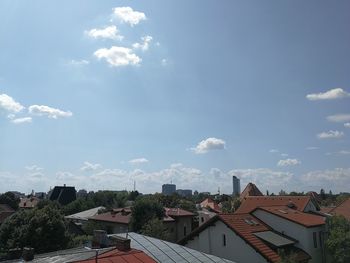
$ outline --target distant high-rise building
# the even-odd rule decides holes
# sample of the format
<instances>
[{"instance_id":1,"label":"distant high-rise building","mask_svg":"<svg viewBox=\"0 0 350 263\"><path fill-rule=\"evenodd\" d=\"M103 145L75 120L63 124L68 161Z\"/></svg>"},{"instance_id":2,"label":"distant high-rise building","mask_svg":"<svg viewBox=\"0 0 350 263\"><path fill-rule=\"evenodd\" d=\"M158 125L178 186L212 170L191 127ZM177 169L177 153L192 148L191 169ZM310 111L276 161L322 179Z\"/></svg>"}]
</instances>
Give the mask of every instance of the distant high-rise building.
<instances>
[{"instance_id":1,"label":"distant high-rise building","mask_svg":"<svg viewBox=\"0 0 350 263\"><path fill-rule=\"evenodd\" d=\"M176 185L174 184L163 184L162 187L162 194L167 195L171 195L175 193L176 191Z\"/></svg>"},{"instance_id":2,"label":"distant high-rise building","mask_svg":"<svg viewBox=\"0 0 350 263\"><path fill-rule=\"evenodd\" d=\"M231 177L233 178L233 196L239 196L240 194L240 179L235 176Z\"/></svg>"}]
</instances>

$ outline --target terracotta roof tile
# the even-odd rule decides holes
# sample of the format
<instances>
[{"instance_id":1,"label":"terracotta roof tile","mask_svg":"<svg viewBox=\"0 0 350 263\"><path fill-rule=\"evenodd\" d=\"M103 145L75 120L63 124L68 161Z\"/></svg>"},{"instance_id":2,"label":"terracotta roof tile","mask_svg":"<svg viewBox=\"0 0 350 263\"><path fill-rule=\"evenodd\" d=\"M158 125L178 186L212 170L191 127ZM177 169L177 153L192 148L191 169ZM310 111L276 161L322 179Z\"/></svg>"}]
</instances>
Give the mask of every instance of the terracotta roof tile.
<instances>
[{"instance_id":1,"label":"terracotta roof tile","mask_svg":"<svg viewBox=\"0 0 350 263\"><path fill-rule=\"evenodd\" d=\"M167 217L173 217L190 216L194 216L194 214L193 213L183 209L177 208L165 208L165 213Z\"/></svg>"},{"instance_id":2,"label":"terracotta roof tile","mask_svg":"<svg viewBox=\"0 0 350 263\"><path fill-rule=\"evenodd\" d=\"M305 208L311 199L311 197L309 196L250 196L243 199L242 203L235 213L250 213L254 210L259 207L265 206L273 206L278 205L283 206L287 205L291 202L295 205L297 210L300 211L304 211Z\"/></svg>"},{"instance_id":3,"label":"terracotta roof tile","mask_svg":"<svg viewBox=\"0 0 350 263\"><path fill-rule=\"evenodd\" d=\"M323 225L325 224L325 217L313 214L311 214L292 209L286 206L272 206L268 207L262 207L256 208L267 212L268 212L277 216L281 217L298 224L302 225L306 227L313 227Z\"/></svg>"},{"instance_id":4,"label":"terracotta roof tile","mask_svg":"<svg viewBox=\"0 0 350 263\"><path fill-rule=\"evenodd\" d=\"M208 208L213 211L217 213L221 213L221 209L219 205L213 200L211 198L207 198L201 202L200 205L203 208Z\"/></svg>"},{"instance_id":5,"label":"terracotta roof tile","mask_svg":"<svg viewBox=\"0 0 350 263\"><path fill-rule=\"evenodd\" d=\"M270 230L270 228L261 221L255 217L249 214L220 214L219 216L222 221L227 225L243 239L248 242L251 246L265 258L270 262L279 262L280 258L278 254L257 237L253 233ZM246 222L252 222L252 224Z\"/></svg>"},{"instance_id":6,"label":"terracotta roof tile","mask_svg":"<svg viewBox=\"0 0 350 263\"><path fill-rule=\"evenodd\" d=\"M345 200L340 204L336 207L330 210L329 213L335 215L341 215L350 220L350 196L349 198Z\"/></svg>"},{"instance_id":7,"label":"terracotta roof tile","mask_svg":"<svg viewBox=\"0 0 350 263\"><path fill-rule=\"evenodd\" d=\"M249 196L263 196L263 195L256 185L252 183L248 183L244 190L243 191L240 195L240 199L243 199Z\"/></svg>"},{"instance_id":8,"label":"terracotta roof tile","mask_svg":"<svg viewBox=\"0 0 350 263\"><path fill-rule=\"evenodd\" d=\"M134 249L131 249L127 251L122 251L115 249L116 250L109 251L99 255L98 258L98 262L101 263L117 263L121 262L130 263L153 263L157 262L142 251ZM75 261L75 263L93 263L97 262L95 258L94 256L94 258L86 260L79 261Z\"/></svg>"}]
</instances>

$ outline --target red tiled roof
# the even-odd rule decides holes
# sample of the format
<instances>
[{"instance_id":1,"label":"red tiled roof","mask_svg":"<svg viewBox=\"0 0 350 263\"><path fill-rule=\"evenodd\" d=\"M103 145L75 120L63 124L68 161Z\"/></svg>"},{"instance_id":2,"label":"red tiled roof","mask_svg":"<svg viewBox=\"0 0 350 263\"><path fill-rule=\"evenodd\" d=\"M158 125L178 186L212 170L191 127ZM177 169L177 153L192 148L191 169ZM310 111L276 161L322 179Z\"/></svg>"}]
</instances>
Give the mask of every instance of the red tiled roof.
<instances>
[{"instance_id":1,"label":"red tiled roof","mask_svg":"<svg viewBox=\"0 0 350 263\"><path fill-rule=\"evenodd\" d=\"M263 195L256 185L252 183L248 183L244 190L243 191L240 195L240 199L243 199L249 196L263 196Z\"/></svg>"},{"instance_id":2,"label":"red tiled roof","mask_svg":"<svg viewBox=\"0 0 350 263\"><path fill-rule=\"evenodd\" d=\"M177 208L165 208L165 212L166 216L170 217L174 217L189 216L194 216L194 214L193 213L183 209Z\"/></svg>"},{"instance_id":3,"label":"red tiled roof","mask_svg":"<svg viewBox=\"0 0 350 263\"><path fill-rule=\"evenodd\" d=\"M221 209L217 203L213 200L211 198L207 198L201 202L200 205L203 208L208 208L212 210L217 213L221 213Z\"/></svg>"},{"instance_id":4,"label":"red tiled roof","mask_svg":"<svg viewBox=\"0 0 350 263\"><path fill-rule=\"evenodd\" d=\"M90 219L96 221L101 221L114 223L125 224L129 224L129 223L131 219L131 213L127 214L122 214L122 212L116 213L118 212L105 212L107 213L98 214L88 219Z\"/></svg>"},{"instance_id":5,"label":"red tiled roof","mask_svg":"<svg viewBox=\"0 0 350 263\"><path fill-rule=\"evenodd\" d=\"M235 213L249 213L256 209L256 208L264 206L264 207L269 206L283 206L287 205L291 202L295 205L297 210L300 211L304 211L305 208L309 202L310 202L311 198L310 196L249 196L242 200L242 203Z\"/></svg>"},{"instance_id":6,"label":"red tiled roof","mask_svg":"<svg viewBox=\"0 0 350 263\"><path fill-rule=\"evenodd\" d=\"M350 220L350 196L349 198L345 200L340 204L336 207L332 209L329 213L335 215L341 215L345 217L346 219Z\"/></svg>"},{"instance_id":7,"label":"red tiled roof","mask_svg":"<svg viewBox=\"0 0 350 263\"><path fill-rule=\"evenodd\" d=\"M155 263L156 261L142 251L134 249L131 249L127 251L121 251L117 249L115 249L99 255L98 256L98 262L101 263L133 263ZM95 258L94 256L94 258L86 260L79 261L75 261L75 263L93 263L97 262Z\"/></svg>"},{"instance_id":8,"label":"red tiled roof","mask_svg":"<svg viewBox=\"0 0 350 263\"><path fill-rule=\"evenodd\" d=\"M268 246L261 240L252 233L271 230L261 221L253 216L249 214L220 214L219 216L223 222L227 225L243 239L247 242L258 252L265 258L270 262L279 262L280 258L278 254ZM256 224L248 224L245 220L253 220Z\"/></svg>"},{"instance_id":9,"label":"red tiled roof","mask_svg":"<svg viewBox=\"0 0 350 263\"><path fill-rule=\"evenodd\" d=\"M249 214L218 214L210 219L190 233L190 234L178 242L178 243L183 245L187 243L187 241L193 239L194 236L198 236L203 230L210 226L214 225L216 221L220 220L252 247L256 251L262 255L268 262L276 263L280 261L279 255L272 249L264 243L264 242L254 235L254 233L259 232L271 230L270 228L261 221L255 217Z\"/></svg>"},{"instance_id":10,"label":"red tiled roof","mask_svg":"<svg viewBox=\"0 0 350 263\"><path fill-rule=\"evenodd\" d=\"M286 206L272 206L268 207L262 207L256 208L262 210L275 215L281 217L298 224L302 225L306 227L314 227L322 225L326 224L325 223L325 217L317 215L307 213L292 209Z\"/></svg>"}]
</instances>

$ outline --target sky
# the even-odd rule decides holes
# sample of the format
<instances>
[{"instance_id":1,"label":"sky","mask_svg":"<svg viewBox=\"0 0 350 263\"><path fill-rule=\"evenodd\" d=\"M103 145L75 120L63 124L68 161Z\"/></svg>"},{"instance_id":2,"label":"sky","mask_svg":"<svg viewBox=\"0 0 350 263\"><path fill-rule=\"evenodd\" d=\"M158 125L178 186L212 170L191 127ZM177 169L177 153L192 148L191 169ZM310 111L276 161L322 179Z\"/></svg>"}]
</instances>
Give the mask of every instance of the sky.
<instances>
[{"instance_id":1,"label":"sky","mask_svg":"<svg viewBox=\"0 0 350 263\"><path fill-rule=\"evenodd\" d=\"M249 182L255 183L263 192L296 191L315 191L350 192L350 30L349 1L300 0L292 1L234 1L230 0L216 1L169 1L96 1L86 0L34 1L2 0L0 7L0 192L15 190L27 193L45 191L56 185L73 185L77 189L98 190L133 190L135 181L137 191L145 193L161 192L161 184L174 182L178 188L232 194L232 175L241 178L241 189Z\"/></svg>"}]
</instances>

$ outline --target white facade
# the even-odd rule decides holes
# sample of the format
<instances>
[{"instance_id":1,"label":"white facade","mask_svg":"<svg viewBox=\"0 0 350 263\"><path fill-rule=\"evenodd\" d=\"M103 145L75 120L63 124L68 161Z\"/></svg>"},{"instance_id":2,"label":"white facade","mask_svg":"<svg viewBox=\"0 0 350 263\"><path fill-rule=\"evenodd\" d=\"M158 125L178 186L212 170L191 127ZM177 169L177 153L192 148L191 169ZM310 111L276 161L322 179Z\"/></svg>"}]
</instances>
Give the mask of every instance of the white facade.
<instances>
[{"instance_id":1,"label":"white facade","mask_svg":"<svg viewBox=\"0 0 350 263\"><path fill-rule=\"evenodd\" d=\"M215 222L215 226L209 226L192 239L194 240L188 240L185 246L202 252L218 256L234 261L238 263L264 263L268 262L262 255L257 252L248 244L243 239L236 235L234 231L227 227L224 223L220 221Z\"/></svg>"},{"instance_id":2,"label":"white facade","mask_svg":"<svg viewBox=\"0 0 350 263\"><path fill-rule=\"evenodd\" d=\"M313 258L308 262L313 263L322 263L322 250L323 244L319 241L324 238L319 236L325 231L325 226L310 227L306 227L288 220L272 214L259 209L255 211L252 214L275 230L299 241L294 246L301 248ZM315 236L315 242L314 239L314 234Z\"/></svg>"}]
</instances>

